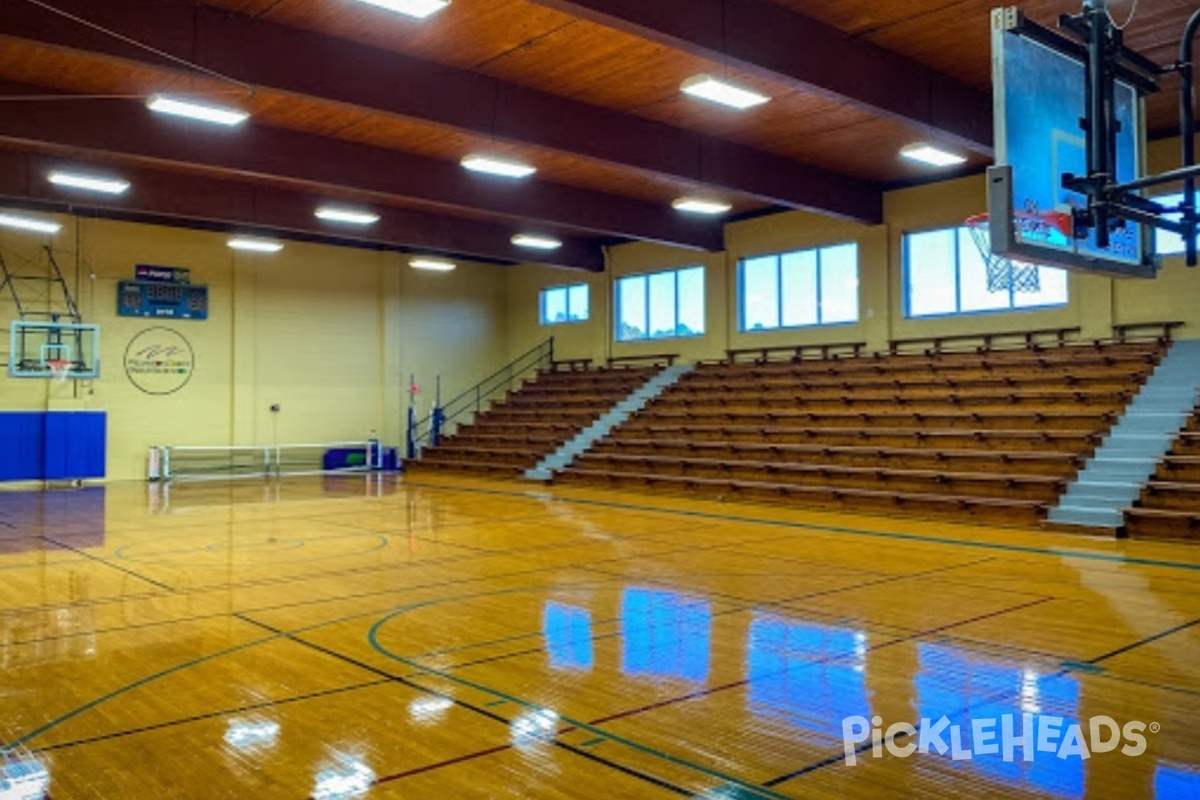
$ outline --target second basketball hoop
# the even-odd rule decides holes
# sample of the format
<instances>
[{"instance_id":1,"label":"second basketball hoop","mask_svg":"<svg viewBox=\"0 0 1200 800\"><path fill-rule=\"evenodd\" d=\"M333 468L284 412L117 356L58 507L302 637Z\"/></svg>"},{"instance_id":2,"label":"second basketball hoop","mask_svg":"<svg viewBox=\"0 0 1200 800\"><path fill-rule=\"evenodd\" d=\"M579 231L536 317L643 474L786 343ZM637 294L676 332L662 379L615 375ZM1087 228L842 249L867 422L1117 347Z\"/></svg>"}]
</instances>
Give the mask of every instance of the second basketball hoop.
<instances>
[{"instance_id":1,"label":"second basketball hoop","mask_svg":"<svg viewBox=\"0 0 1200 800\"><path fill-rule=\"evenodd\" d=\"M965 223L986 266L987 290L991 292L1011 291L1018 293L1039 293L1041 289L1039 265L1012 259L992 251L989 223L989 214L983 213L968 218ZM1071 215L1060 212L1016 212L1014 216L1014 236L1018 241L1029 240L1042 242L1058 239L1071 241Z\"/></svg>"}]
</instances>

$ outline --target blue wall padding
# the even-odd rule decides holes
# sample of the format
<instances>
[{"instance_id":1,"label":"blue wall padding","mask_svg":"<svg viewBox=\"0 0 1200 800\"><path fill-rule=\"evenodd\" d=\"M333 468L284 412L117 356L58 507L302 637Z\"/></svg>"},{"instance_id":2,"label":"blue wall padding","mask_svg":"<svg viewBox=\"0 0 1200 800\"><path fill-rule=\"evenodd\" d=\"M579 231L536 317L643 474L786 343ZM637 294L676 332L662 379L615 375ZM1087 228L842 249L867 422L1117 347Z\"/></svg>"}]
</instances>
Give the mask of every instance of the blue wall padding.
<instances>
[{"instance_id":1,"label":"blue wall padding","mask_svg":"<svg viewBox=\"0 0 1200 800\"><path fill-rule=\"evenodd\" d=\"M55 480L83 478L103 478L106 473L106 413L101 411L51 411L47 412L0 412L0 481L29 480Z\"/></svg>"}]
</instances>

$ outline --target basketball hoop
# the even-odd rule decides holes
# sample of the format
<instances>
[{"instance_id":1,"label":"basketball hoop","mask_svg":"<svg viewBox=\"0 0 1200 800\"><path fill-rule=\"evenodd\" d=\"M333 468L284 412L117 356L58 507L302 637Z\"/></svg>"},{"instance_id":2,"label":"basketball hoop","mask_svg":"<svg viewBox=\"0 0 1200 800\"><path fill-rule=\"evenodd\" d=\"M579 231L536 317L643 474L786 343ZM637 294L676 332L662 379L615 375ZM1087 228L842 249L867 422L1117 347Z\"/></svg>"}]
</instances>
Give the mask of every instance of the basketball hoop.
<instances>
[{"instance_id":1,"label":"basketball hoop","mask_svg":"<svg viewBox=\"0 0 1200 800\"><path fill-rule=\"evenodd\" d=\"M64 360L51 360L45 362L51 378L60 382L65 381L71 369L71 363Z\"/></svg>"},{"instance_id":2,"label":"basketball hoop","mask_svg":"<svg viewBox=\"0 0 1200 800\"><path fill-rule=\"evenodd\" d=\"M965 223L978 249L986 267L987 290L992 293L1010 290L1019 293L1036 293L1041 291L1039 266L993 253L990 242L989 214L983 213L968 218ZM1071 239L1071 215L1063 212L1016 212L1014 222L1018 239L1031 238L1044 242L1052 233Z\"/></svg>"}]
</instances>

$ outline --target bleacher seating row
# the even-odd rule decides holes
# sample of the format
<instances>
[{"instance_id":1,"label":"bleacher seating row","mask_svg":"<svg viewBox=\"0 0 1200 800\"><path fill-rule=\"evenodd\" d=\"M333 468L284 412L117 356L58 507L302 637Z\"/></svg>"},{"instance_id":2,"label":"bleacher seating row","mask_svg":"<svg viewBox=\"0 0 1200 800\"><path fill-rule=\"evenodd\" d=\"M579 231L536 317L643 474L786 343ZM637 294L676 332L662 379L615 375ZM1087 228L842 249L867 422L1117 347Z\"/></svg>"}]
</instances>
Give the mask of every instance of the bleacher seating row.
<instances>
[{"instance_id":1,"label":"bleacher seating row","mask_svg":"<svg viewBox=\"0 0 1200 800\"><path fill-rule=\"evenodd\" d=\"M407 461L404 468L411 472L456 472L493 475L499 477L517 477L573 437L587 425L660 371L660 367L619 364L603 369L578 369L575 362L564 362L538 373L536 377L495 404L434 447L425 451L419 459Z\"/></svg>"},{"instance_id":2,"label":"bleacher seating row","mask_svg":"<svg viewBox=\"0 0 1200 800\"><path fill-rule=\"evenodd\" d=\"M972 519L1005 524L1034 524L1042 519L1157 364L1166 343L1098 343L970 352L928 351L908 354L739 362L734 354L721 363L703 363L563 471L557 480L567 483L680 492L704 497L758 499L840 509Z\"/></svg>"},{"instance_id":3,"label":"bleacher seating row","mask_svg":"<svg viewBox=\"0 0 1200 800\"><path fill-rule=\"evenodd\" d=\"M1200 539L1200 409L1197 409L1165 458L1161 461L1153 478L1145 485L1134 507L1125 512L1125 526L1128 534L1134 537Z\"/></svg>"},{"instance_id":4,"label":"bleacher seating row","mask_svg":"<svg viewBox=\"0 0 1200 800\"><path fill-rule=\"evenodd\" d=\"M995 523L1032 524L1042 519L1160 360L1166 341L1040 345L1030 337L1019 348L958 351L938 348L867 356L859 345L823 347L814 359L800 349L775 362L766 350L747 363L734 350L722 362L701 364L563 470L556 480L567 483L652 489L713 497L789 501L812 506L977 519ZM664 355L651 365L612 363L597 369L582 361L564 362L542 373L424 455L415 468L515 476L536 464L672 360Z\"/></svg>"}]
</instances>

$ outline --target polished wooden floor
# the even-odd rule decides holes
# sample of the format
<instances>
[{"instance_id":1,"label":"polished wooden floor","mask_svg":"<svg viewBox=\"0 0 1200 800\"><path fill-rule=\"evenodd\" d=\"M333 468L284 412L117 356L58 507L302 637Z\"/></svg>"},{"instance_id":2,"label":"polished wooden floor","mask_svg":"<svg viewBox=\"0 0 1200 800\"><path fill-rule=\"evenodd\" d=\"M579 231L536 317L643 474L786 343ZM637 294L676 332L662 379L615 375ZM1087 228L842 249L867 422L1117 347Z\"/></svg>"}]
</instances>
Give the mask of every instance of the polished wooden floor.
<instances>
[{"instance_id":1,"label":"polished wooden floor","mask_svg":"<svg viewBox=\"0 0 1200 800\"><path fill-rule=\"evenodd\" d=\"M149 486L132 484L60 492L0 491L0 798L615 798L781 798L944 797L997 798L1196 798L1200 784L1200 547L818 513L579 489L531 490L529 485L358 476ZM1024 714L1059 727L1050 751L1010 760L978 750L970 760L930 752L901 757L866 744L843 746L844 719L876 717L881 728L945 716L972 738L972 722ZM1145 724L1145 752L1054 753L1068 728L1100 716Z\"/></svg>"}]
</instances>

